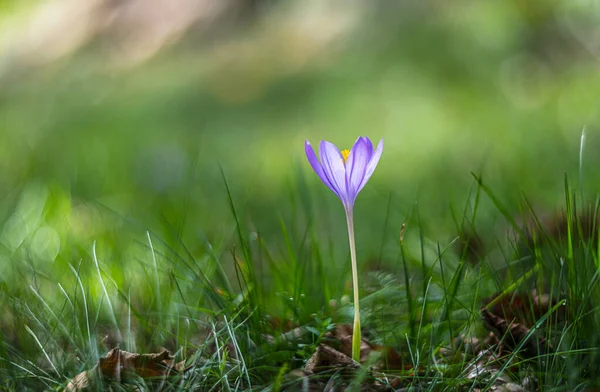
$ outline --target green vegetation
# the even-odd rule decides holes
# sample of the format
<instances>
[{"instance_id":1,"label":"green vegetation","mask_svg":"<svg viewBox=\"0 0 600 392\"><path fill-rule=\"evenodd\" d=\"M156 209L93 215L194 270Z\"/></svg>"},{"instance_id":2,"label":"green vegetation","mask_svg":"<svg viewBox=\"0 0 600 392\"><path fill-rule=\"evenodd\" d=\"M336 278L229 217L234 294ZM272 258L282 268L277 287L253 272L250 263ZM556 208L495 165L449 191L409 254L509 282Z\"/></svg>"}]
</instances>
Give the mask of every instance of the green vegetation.
<instances>
[{"instance_id":1,"label":"green vegetation","mask_svg":"<svg viewBox=\"0 0 600 392\"><path fill-rule=\"evenodd\" d=\"M12 52L0 57L0 377L0 390L63 390L78 373L91 369L114 347L134 353L159 353L165 348L188 368L183 377L169 377L162 390L293 390L337 384L394 390L410 386L424 390L489 390L496 382L523 384L525 389L576 391L599 387L598 356L600 247L597 227L600 187L600 139L597 135L600 81L593 31L599 17L593 6L584 2L515 1L402 2L304 12L301 6L271 4L262 11L220 20L225 29L215 27L204 35L193 29L145 62L124 64L108 33L89 37L77 50L56 60L36 63L33 56L14 57ZM343 346L352 317L350 260L342 206L312 173L304 155L304 140L330 140L346 148L360 135L385 139L386 149L377 170L357 200L354 216L361 285L361 320L370 355L360 367L309 375L300 372L319 347ZM511 326L525 326L518 338L507 333L480 308L484 307ZM149 380L135 377L112 390L131 389ZM15 2L0 2L0 7L20 11ZM580 156L582 128L587 134Z\"/></svg>"}]
</instances>

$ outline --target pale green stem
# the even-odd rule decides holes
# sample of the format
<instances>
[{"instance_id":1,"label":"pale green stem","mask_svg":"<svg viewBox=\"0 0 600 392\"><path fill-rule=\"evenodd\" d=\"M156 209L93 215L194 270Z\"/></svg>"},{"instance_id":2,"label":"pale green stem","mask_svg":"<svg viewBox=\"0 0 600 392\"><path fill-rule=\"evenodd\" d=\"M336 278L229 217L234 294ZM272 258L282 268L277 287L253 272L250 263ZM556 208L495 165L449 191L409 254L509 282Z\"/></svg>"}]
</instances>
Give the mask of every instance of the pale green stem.
<instances>
[{"instance_id":1,"label":"pale green stem","mask_svg":"<svg viewBox=\"0 0 600 392\"><path fill-rule=\"evenodd\" d=\"M351 208L346 208L346 214L348 230L351 260L353 284L354 304L354 317L352 343L352 359L360 363L361 332L360 327L359 298L358 273L355 247L355 243L353 219L353 212Z\"/></svg>"}]
</instances>

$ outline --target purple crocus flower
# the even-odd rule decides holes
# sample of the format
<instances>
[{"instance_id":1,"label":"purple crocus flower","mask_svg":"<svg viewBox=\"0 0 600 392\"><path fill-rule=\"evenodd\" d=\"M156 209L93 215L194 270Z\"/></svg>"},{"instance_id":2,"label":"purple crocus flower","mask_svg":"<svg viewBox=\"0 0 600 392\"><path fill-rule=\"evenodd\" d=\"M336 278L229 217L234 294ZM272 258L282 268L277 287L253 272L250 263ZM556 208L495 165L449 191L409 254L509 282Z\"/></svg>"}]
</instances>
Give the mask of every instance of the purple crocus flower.
<instances>
[{"instance_id":1,"label":"purple crocus flower","mask_svg":"<svg viewBox=\"0 0 600 392\"><path fill-rule=\"evenodd\" d=\"M305 151L310 164L323 183L336 194L343 204L346 211L351 211L357 196L372 175L380 159L383 149L383 138L379 143L376 150L368 137L359 137L350 150L340 150L332 143L325 141L321 141L319 148L320 161L307 139L305 143Z\"/></svg>"},{"instance_id":2,"label":"purple crocus flower","mask_svg":"<svg viewBox=\"0 0 600 392\"><path fill-rule=\"evenodd\" d=\"M322 140L319 147L320 161L307 139L305 143L305 149L307 157L312 167L323 183L335 193L342 202L345 210L348 230L352 272L354 297L354 318L352 342L352 357L356 362L360 361L361 334L360 329L359 296L357 263L355 247L353 216L353 207L357 196L372 175L380 159L383 149L383 138L379 143L376 150L368 137L359 137L351 149L341 151L332 143Z\"/></svg>"}]
</instances>

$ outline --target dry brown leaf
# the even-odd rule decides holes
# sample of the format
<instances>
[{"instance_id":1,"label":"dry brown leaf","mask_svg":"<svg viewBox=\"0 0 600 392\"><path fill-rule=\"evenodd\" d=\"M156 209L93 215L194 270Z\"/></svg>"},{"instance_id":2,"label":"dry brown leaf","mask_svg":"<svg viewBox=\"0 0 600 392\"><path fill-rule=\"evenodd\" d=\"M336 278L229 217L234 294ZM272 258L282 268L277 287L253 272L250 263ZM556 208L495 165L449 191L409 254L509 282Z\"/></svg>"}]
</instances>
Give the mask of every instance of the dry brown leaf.
<instances>
[{"instance_id":1,"label":"dry brown leaf","mask_svg":"<svg viewBox=\"0 0 600 392\"><path fill-rule=\"evenodd\" d=\"M497 294L485 301L486 303L495 302L494 305L488 308L491 313L502 317L507 320L513 320L530 328L543 316L547 314L551 309L561 301L556 298L552 298L547 294L539 295L536 290L523 294L519 293ZM547 323L562 322L565 320L565 308L559 307L552 316L548 318Z\"/></svg>"},{"instance_id":2,"label":"dry brown leaf","mask_svg":"<svg viewBox=\"0 0 600 392\"><path fill-rule=\"evenodd\" d=\"M523 343L520 353L528 359L552 350L552 348L545 338L534 333L529 336L531 330L522 324L515 322L515 320L508 320L492 313L485 307L481 309L481 316L485 326L489 331L493 332L509 350L513 350Z\"/></svg>"},{"instance_id":3,"label":"dry brown leaf","mask_svg":"<svg viewBox=\"0 0 600 392\"><path fill-rule=\"evenodd\" d=\"M334 348L345 354L346 356L351 357L352 355L352 346L353 326L349 324L338 324L333 332L328 334L327 333L327 337L336 339L341 344L337 345L333 343L329 344ZM361 340L360 355L360 362L366 361L371 351L371 345L363 336Z\"/></svg>"},{"instance_id":4,"label":"dry brown leaf","mask_svg":"<svg viewBox=\"0 0 600 392\"><path fill-rule=\"evenodd\" d=\"M85 391L95 386L95 383L100 380L103 381L122 382L132 377L140 377L146 379L163 379L167 377L172 377L185 372L191 368L186 368L184 362L177 363L173 363L173 358L167 350L160 353L144 354L140 354L123 351L118 348L112 348L104 358L100 358L97 365L90 370L84 371L72 379L65 389L66 392L78 392Z\"/></svg>"},{"instance_id":5,"label":"dry brown leaf","mask_svg":"<svg viewBox=\"0 0 600 392\"><path fill-rule=\"evenodd\" d=\"M320 344L315 352L307 362L305 366L305 373L310 374L315 374L335 368L345 369L350 371L351 374L361 366L347 355L328 346Z\"/></svg>"},{"instance_id":6,"label":"dry brown leaf","mask_svg":"<svg viewBox=\"0 0 600 392\"><path fill-rule=\"evenodd\" d=\"M480 384L478 388L472 389L476 391L517 392L522 392L529 391L524 386L517 383L506 373L499 373L502 369L502 360L491 350L484 350L466 366L467 371L466 378ZM494 379L491 385L486 385L493 377Z\"/></svg>"},{"instance_id":7,"label":"dry brown leaf","mask_svg":"<svg viewBox=\"0 0 600 392\"><path fill-rule=\"evenodd\" d=\"M477 358L474 358L467 367L468 372L465 377L466 379L473 380L480 378L485 379L490 378L497 374L501 370L502 365L493 354L490 350L485 350L480 353ZM499 374L495 380L494 385L499 385L513 382L506 374Z\"/></svg>"},{"instance_id":8,"label":"dry brown leaf","mask_svg":"<svg viewBox=\"0 0 600 392\"><path fill-rule=\"evenodd\" d=\"M372 344L363 335L361 338L360 363L367 361L369 355L374 352L381 354L381 358L375 368L391 370L413 370L412 364L404 359L397 351L390 347ZM353 327L349 324L338 324L334 331L325 335L331 339L325 342L325 343L349 357L352 355L352 341Z\"/></svg>"},{"instance_id":9,"label":"dry brown leaf","mask_svg":"<svg viewBox=\"0 0 600 392\"><path fill-rule=\"evenodd\" d=\"M414 368L412 364L404 359L397 351L390 347L381 346L377 345L372 345L372 350L382 353L382 358L377 368L381 369L390 370L413 370Z\"/></svg>"},{"instance_id":10,"label":"dry brown leaf","mask_svg":"<svg viewBox=\"0 0 600 392\"><path fill-rule=\"evenodd\" d=\"M303 384L298 384L298 390L319 391L344 391L357 390L349 385L350 380L354 378L357 370L360 368L360 364L343 353L336 350L322 343L307 362L301 376L305 380ZM372 378L372 374L369 371L369 375L360 386L360 391L380 391L389 390L386 385L381 384Z\"/></svg>"}]
</instances>

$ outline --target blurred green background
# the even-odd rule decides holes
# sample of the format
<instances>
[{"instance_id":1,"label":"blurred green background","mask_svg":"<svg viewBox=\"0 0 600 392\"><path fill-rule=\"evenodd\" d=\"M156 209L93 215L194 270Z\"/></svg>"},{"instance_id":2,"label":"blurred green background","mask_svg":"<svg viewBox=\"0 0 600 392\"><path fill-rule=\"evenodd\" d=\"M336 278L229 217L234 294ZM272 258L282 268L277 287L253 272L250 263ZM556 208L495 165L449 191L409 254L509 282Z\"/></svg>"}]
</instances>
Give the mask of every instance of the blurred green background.
<instances>
[{"instance_id":1,"label":"blurred green background","mask_svg":"<svg viewBox=\"0 0 600 392\"><path fill-rule=\"evenodd\" d=\"M258 233L277 251L282 251L281 220L301 232L309 222L329 246L340 251L339 263L345 263L346 236L341 205L311 171L304 157L304 140L329 140L346 149L360 135L385 139L385 150L377 171L357 200L358 255L363 261L396 243L401 224L417 201L427 236L448 242L456 235L452 209L460 216L474 183L470 171L478 172L515 215L522 191L541 211L553 211L563 203L564 173L578 181L580 135L585 125L584 190L591 200L600 189L598 120L600 91L600 5L593 1L376 1L364 2L176 0L167 4L159 1L5 1L0 2L0 155L1 277L19 276L25 258L32 269L63 268L81 258L88 259L95 240L103 263L114 263L114 274L134 263L136 242L148 228L176 248L180 237L194 255L201 255L206 240L226 248L231 245L234 224L221 171L222 167L247 234ZM504 230L503 221L491 203L485 201L477 218L484 233Z\"/></svg>"}]
</instances>

